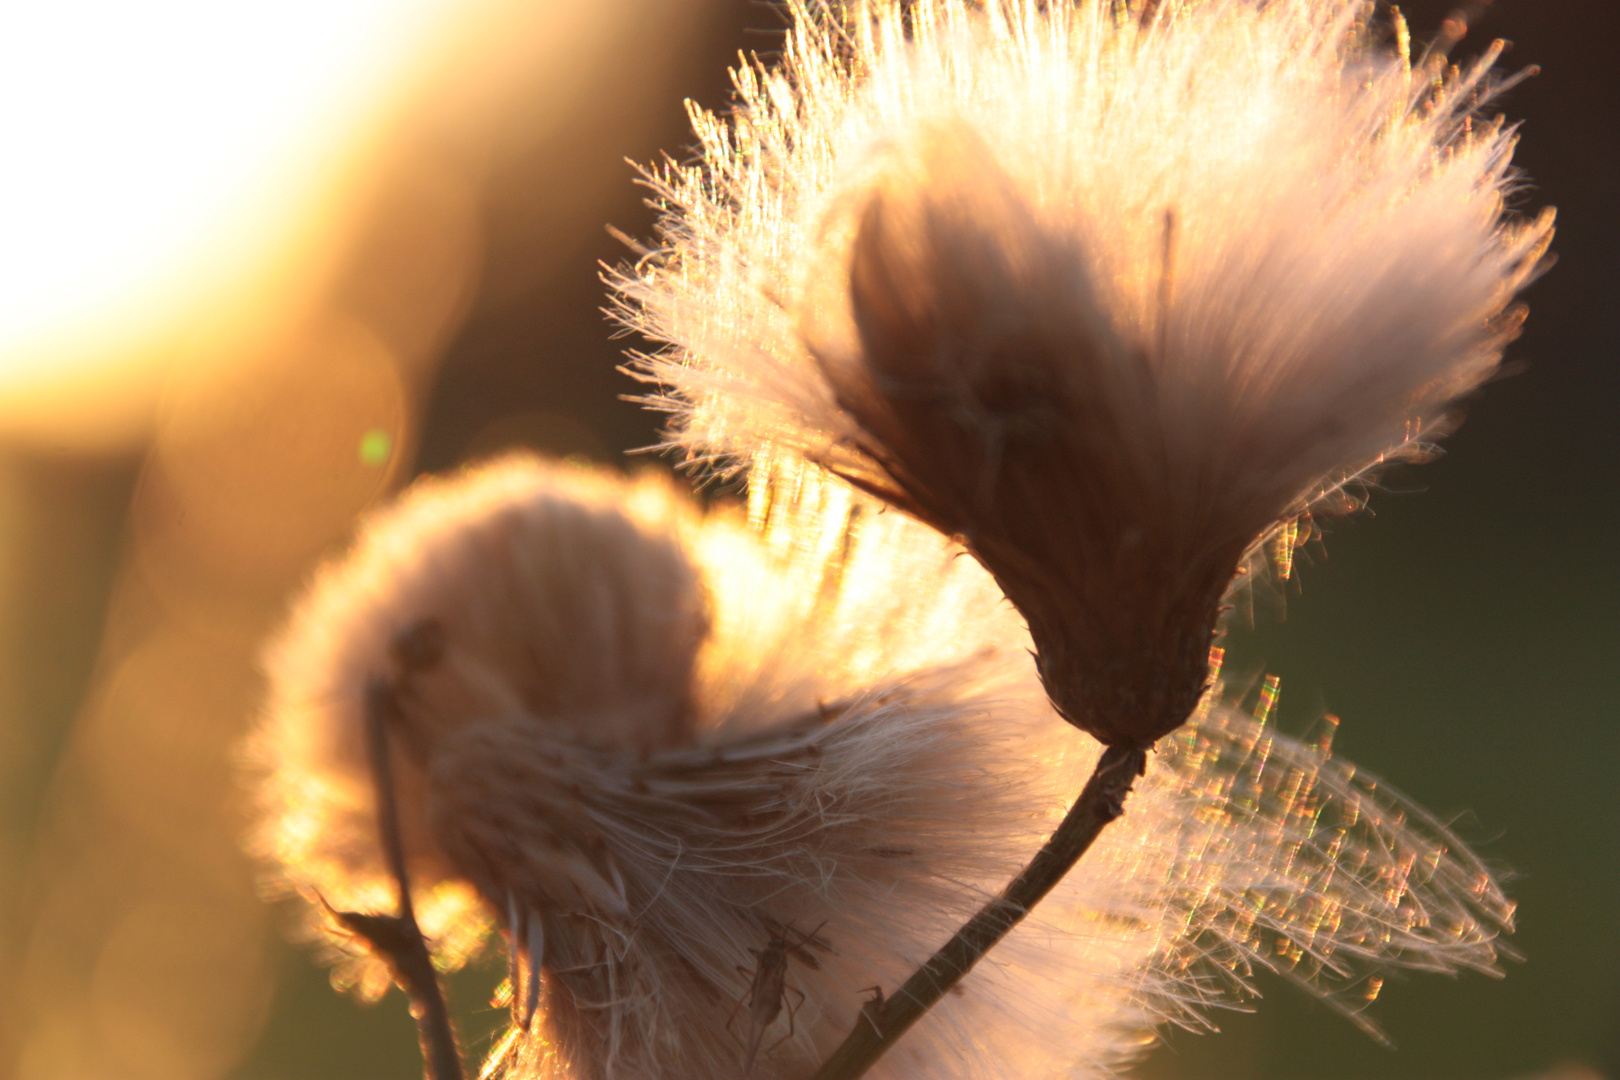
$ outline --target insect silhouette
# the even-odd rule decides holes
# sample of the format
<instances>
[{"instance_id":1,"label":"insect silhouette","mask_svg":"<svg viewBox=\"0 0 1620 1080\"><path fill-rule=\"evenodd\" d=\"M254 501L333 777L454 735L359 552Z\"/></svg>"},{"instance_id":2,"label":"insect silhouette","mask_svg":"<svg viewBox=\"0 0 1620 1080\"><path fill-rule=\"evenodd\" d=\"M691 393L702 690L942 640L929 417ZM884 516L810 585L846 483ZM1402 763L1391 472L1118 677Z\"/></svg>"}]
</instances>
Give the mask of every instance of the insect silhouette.
<instances>
[{"instance_id":1,"label":"insect silhouette","mask_svg":"<svg viewBox=\"0 0 1620 1080\"><path fill-rule=\"evenodd\" d=\"M749 1021L747 1037L739 1040L744 1048L744 1076L751 1074L766 1031L781 1015L788 994L797 995L798 1003L788 1007L788 1031L783 1037L766 1049L766 1054L795 1035L794 1016L804 1000L804 993L786 984L787 962L790 954L812 969L819 969L820 963L804 946L811 945L825 949L827 944L817 936L826 924L824 920L814 931L798 933L798 940L794 941L795 930L790 923L769 938L763 950L748 950L757 958L753 971L739 967L738 971L751 979L749 990L738 1001L725 1028L730 1032L739 1012L747 1005Z\"/></svg>"}]
</instances>

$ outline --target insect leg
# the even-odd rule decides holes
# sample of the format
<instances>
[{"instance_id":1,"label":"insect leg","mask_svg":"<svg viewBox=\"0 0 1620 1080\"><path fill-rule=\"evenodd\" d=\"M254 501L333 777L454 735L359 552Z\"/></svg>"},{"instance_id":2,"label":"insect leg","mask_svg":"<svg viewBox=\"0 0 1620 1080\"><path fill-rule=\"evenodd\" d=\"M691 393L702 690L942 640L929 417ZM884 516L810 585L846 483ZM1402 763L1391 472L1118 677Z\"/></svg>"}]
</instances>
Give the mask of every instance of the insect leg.
<instances>
[{"instance_id":1,"label":"insect leg","mask_svg":"<svg viewBox=\"0 0 1620 1080\"><path fill-rule=\"evenodd\" d=\"M790 986L784 986L784 992L798 995L798 1003L788 1006L788 1032L780 1039L765 1051L768 1054L787 1041L793 1038L796 1033L795 1020L797 1009L803 1005L806 999L802 991Z\"/></svg>"}]
</instances>

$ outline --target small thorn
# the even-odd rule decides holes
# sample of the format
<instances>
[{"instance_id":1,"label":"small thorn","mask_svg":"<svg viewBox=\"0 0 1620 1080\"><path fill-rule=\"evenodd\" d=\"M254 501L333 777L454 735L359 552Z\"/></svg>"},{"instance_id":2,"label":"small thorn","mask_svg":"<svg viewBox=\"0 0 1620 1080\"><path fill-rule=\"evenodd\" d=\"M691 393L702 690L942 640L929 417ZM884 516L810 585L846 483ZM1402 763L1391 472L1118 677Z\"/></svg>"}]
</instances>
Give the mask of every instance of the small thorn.
<instances>
[{"instance_id":1,"label":"small thorn","mask_svg":"<svg viewBox=\"0 0 1620 1080\"><path fill-rule=\"evenodd\" d=\"M544 929L542 920L531 912L528 924L528 951L529 971L521 1025L524 1030L528 1030L538 1009L542 967L544 959Z\"/></svg>"},{"instance_id":2,"label":"small thorn","mask_svg":"<svg viewBox=\"0 0 1620 1080\"><path fill-rule=\"evenodd\" d=\"M518 907L515 895L508 889L509 968L509 978L511 986L511 1003L514 1021L526 1029L527 1025L522 1019L518 1004L522 990L523 967L521 961L521 942L524 936L521 922L522 914Z\"/></svg>"}]
</instances>

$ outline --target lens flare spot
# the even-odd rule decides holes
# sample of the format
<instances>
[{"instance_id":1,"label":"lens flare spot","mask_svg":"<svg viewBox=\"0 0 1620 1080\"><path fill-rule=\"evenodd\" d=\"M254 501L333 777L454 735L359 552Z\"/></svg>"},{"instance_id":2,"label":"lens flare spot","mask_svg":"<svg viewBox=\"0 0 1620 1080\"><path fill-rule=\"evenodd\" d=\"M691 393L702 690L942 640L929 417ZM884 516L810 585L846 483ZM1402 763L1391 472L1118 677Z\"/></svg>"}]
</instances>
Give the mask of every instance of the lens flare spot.
<instances>
[{"instance_id":1,"label":"lens flare spot","mask_svg":"<svg viewBox=\"0 0 1620 1080\"><path fill-rule=\"evenodd\" d=\"M364 465L376 467L386 465L392 456L393 440L389 432L378 427L366 431L359 443L359 459Z\"/></svg>"}]
</instances>

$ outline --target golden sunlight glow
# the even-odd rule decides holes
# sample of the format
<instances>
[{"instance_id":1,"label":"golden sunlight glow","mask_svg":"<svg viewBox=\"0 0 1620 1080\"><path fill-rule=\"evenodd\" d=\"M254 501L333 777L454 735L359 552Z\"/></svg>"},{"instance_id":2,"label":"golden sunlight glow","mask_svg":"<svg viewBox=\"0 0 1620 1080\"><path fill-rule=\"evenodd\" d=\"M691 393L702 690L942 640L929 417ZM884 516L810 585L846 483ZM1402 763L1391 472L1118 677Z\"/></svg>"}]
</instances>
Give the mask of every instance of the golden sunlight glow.
<instances>
[{"instance_id":1,"label":"golden sunlight glow","mask_svg":"<svg viewBox=\"0 0 1620 1080\"><path fill-rule=\"evenodd\" d=\"M81 711L65 726L49 711L0 726L0 773L22 779L41 811L0 823L0 847L39 903L0 906L0 939L14 947L16 975L0 987L0 1074L20 1080L206 1080L279 1073L275 1034L258 1057L279 971L274 910L263 903L244 855L238 744L264 693L256 659L266 628L283 618L286 594L412 466L423 392L479 286L486 198L520 155L556 152L583 113L598 149L672 93L684 41L704 29L697 0L284 0L283 4L0 0L0 129L8 139L0 190L0 544L0 595L27 600L31 553L60 547L43 580L88 578L107 601L67 590L102 641ZM488 918L467 888L419 891L417 913L445 960L457 963L489 933ZM545 217L597 219L622 156L616 151L532 195ZM0 625L4 702L41 686L53 701L83 675L50 664L20 680L29 621ZM264 842L284 864L315 858L319 818L291 816ZM378 877L321 893L343 909L382 911L396 902L391 882ZM340 962L332 975L374 998L388 985L382 966ZM97 537L128 506L117 557ZM332 788L303 793L324 808L356 794ZM128 477L140 450L132 492L103 486L103 477ZM308 880L331 882L342 872L311 865ZM63 479L63 499L34 478ZM119 451L122 462L102 461L83 451Z\"/></svg>"},{"instance_id":2,"label":"golden sunlight glow","mask_svg":"<svg viewBox=\"0 0 1620 1080\"><path fill-rule=\"evenodd\" d=\"M7 164L0 181L0 427L28 426L41 410L96 410L99 398L149 399L163 365L186 341L230 312L308 228L313 204L330 193L365 134L363 125L388 101L435 28L455 6L448 0L290 0L277 4L160 0L134 5L101 0L87 4L15 3L0 8L0 127L7 135Z\"/></svg>"}]
</instances>

